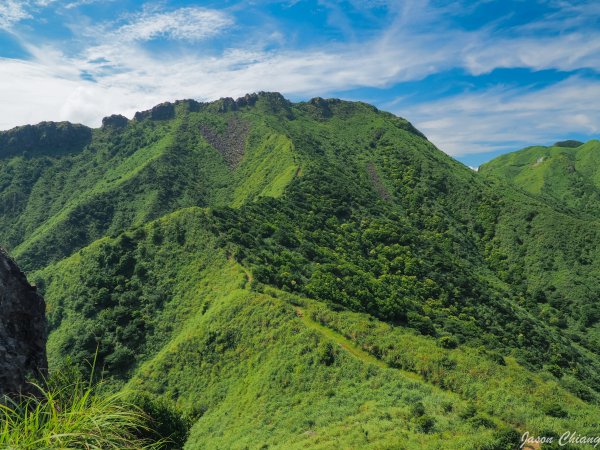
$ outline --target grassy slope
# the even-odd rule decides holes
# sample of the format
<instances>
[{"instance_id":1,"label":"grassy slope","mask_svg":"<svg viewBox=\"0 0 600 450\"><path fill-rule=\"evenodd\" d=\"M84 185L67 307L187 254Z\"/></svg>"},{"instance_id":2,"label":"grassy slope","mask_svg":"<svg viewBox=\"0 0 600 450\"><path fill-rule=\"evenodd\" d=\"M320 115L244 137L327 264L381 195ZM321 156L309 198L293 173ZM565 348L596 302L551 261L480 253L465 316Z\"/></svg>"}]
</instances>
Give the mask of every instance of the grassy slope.
<instances>
[{"instance_id":1,"label":"grassy slope","mask_svg":"<svg viewBox=\"0 0 600 450\"><path fill-rule=\"evenodd\" d=\"M597 170L600 147L599 141L591 141L576 148L552 147L532 147L500 157L482 166L481 172L488 180L501 179L500 185L506 181L531 194L521 197L519 208L511 208L500 219L492 242L495 248L490 257L506 280L523 293L521 301L532 314L560 329L579 345L595 353L600 344L600 312L595 300L600 294L600 252L595 244L600 238L598 231L599 182ZM503 188L505 196L515 198L515 193Z\"/></svg>"},{"instance_id":2,"label":"grassy slope","mask_svg":"<svg viewBox=\"0 0 600 450\"><path fill-rule=\"evenodd\" d=\"M251 292L247 271L214 246L215 242L206 231L206 213L193 208L167 217L130 236L138 259L133 272L139 273L142 264L152 280L146 288L151 291L170 283L173 292L161 310L145 312L160 325L176 324L162 340L159 333L149 334L141 349L136 347L127 357L137 359L128 388L175 400L183 409L199 416L189 440L188 448L257 448L266 443L276 448L340 448L437 448L479 448L507 438L509 429L521 430L592 429L599 412L562 389L551 377L530 373L511 358L502 366L481 351L466 347L453 350L441 349L434 339L400 327L391 327L364 314L333 312L323 304L276 290ZM74 297L75 283L69 283L68 277L88 279L104 247L121 249L123 237L98 243L47 271L52 274L63 274L52 279L46 294L49 300ZM66 325L81 320L68 315L51 337L50 354L55 356L69 333L81 342L83 330L94 325L93 320L74 331ZM100 362L110 375L119 367L114 365L114 349L109 354L109 361L104 360L103 345L112 332L105 329L96 337L100 344ZM170 267L170 273L150 276L159 267ZM86 301L95 299L93 290L86 286ZM120 345L131 345L131 338L124 335ZM415 402L424 404L424 412L414 409ZM56 319L57 308L50 311L50 319ZM110 324L124 322L113 317ZM154 261L156 268L144 266ZM130 290L136 278L129 279ZM76 357L74 349L65 352ZM56 357L51 364L61 364Z\"/></svg>"},{"instance_id":3,"label":"grassy slope","mask_svg":"<svg viewBox=\"0 0 600 450\"><path fill-rule=\"evenodd\" d=\"M598 167L600 160L600 141L592 140L576 148L558 147L530 147L516 152L501 156L481 166L480 171L485 174L497 176L531 193L547 199L555 205L560 206L576 214L592 215L597 218L600 213L600 174Z\"/></svg>"},{"instance_id":4,"label":"grassy slope","mask_svg":"<svg viewBox=\"0 0 600 450\"><path fill-rule=\"evenodd\" d=\"M132 183L110 200L116 205L110 230L114 234L34 274L49 302L52 332L49 350L53 367L59 366L67 355L80 367L97 348L105 376L117 387L125 383L175 400L198 417L189 442L189 448L273 445L321 445L325 448L356 445L424 447L471 448L509 436L504 430L587 430L598 420L597 395L598 357L594 331L585 331L583 308L595 308L585 287L594 287L600 256L585 247L599 239L585 218L572 217L540 199L474 173L441 153L414 131L407 122L362 104L322 100L294 105L265 96L253 107L234 112L188 111L180 103L177 119L165 122L146 121L129 126L156 131L156 139L174 139L177 144L157 145L157 164L126 178ZM236 168L227 167L221 156L194 132L202 121L224 131L232 115L252 123L245 156ZM164 218L119 235L127 226L178 209ZM97 186L105 186L126 171L118 170L109 178L99 169ZM368 352L382 364L370 364L368 355L345 351L344 347ZM416 398L422 400L426 411L410 409ZM581 230L577 240L564 239L574 228ZM95 223L84 215L71 224ZM47 227L64 238L65 227ZM180 209L189 205L214 206L209 209ZM305 309L304 319L297 316L296 307ZM590 262L578 260L584 249ZM63 204L48 202L57 212ZM96 209L84 200L83 210ZM248 286L248 270L256 280ZM143 196L136 188L148 187ZM78 246L65 247L65 254Z\"/></svg>"},{"instance_id":5,"label":"grassy slope","mask_svg":"<svg viewBox=\"0 0 600 450\"><path fill-rule=\"evenodd\" d=\"M4 189L0 199L2 241L26 269L38 268L69 255L74 251L106 235L115 235L131 226L138 226L164 214L187 206L238 205L264 195L278 197L297 171L289 140L269 129L257 115L252 113L227 113L219 115L203 111L189 111L187 103L178 104L176 116L170 120L153 120L133 121L124 129L95 129L92 142L80 153L51 156L39 155L0 160L0 176ZM245 159L233 170L228 168L222 156L206 142L199 130L200 124L207 123L222 133L226 133L226 121L234 115L251 123Z\"/></svg>"},{"instance_id":6,"label":"grassy slope","mask_svg":"<svg viewBox=\"0 0 600 450\"><path fill-rule=\"evenodd\" d=\"M290 190L291 211L282 205L244 213L246 228L252 228L247 217L261 224L257 235L250 230L247 241L261 240L261 244L247 249L249 264L256 262L259 280L393 320L407 321L399 311L406 311L405 299L414 299L418 306L409 306L408 324L431 334L427 320L432 319L438 334L450 333L462 341L510 353L535 367L545 366L573 387L572 375L596 389L598 362L594 316L595 280L600 271L600 257L592 247L599 237L587 220L575 218L539 200L474 173L447 157L414 133L407 132L405 121L382 114L374 114L369 106L333 102L333 116L311 124L310 134L300 115L315 112L303 104L294 121L287 125L298 152L306 157L303 175ZM372 211L395 210L390 219L364 216L365 205ZM369 179L364 168L374 162L379 180ZM267 224L279 230L277 235L265 238L264 229ZM403 301L386 289L402 286ZM271 258L264 250L264 243L276 254ZM388 200L381 197L381 185L387 192ZM335 215L340 226L330 224ZM235 221L226 226L240 227Z\"/></svg>"}]
</instances>

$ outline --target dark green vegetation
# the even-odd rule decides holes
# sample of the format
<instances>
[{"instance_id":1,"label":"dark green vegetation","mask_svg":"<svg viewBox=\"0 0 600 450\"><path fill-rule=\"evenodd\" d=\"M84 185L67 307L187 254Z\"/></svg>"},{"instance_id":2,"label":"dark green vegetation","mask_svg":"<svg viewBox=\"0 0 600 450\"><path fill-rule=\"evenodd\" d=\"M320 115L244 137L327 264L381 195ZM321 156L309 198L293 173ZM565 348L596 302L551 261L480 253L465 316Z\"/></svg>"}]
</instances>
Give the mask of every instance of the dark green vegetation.
<instances>
[{"instance_id":1,"label":"dark green vegetation","mask_svg":"<svg viewBox=\"0 0 600 450\"><path fill-rule=\"evenodd\" d=\"M161 413L177 435L191 422L186 448L451 448L512 449L526 430L535 435L575 430L593 435L600 420L600 282L600 239L595 212L568 202L583 198L575 188L563 197L533 189L510 164L492 163L477 174L440 152L406 121L365 104L319 99L293 105L278 94L262 94L204 104L188 101L160 105L128 122L117 115L107 119L81 150L33 152L0 159L0 238L43 291L49 306L51 369L70 364L85 374L89 357L98 351L98 365L110 389L146 396L150 405L166 404ZM581 159L581 177L593 184L597 141L576 148L556 147L569 158ZM550 172L542 178L552 187L561 183L559 172ZM589 148L586 158L574 156Z\"/></svg>"}]
</instances>

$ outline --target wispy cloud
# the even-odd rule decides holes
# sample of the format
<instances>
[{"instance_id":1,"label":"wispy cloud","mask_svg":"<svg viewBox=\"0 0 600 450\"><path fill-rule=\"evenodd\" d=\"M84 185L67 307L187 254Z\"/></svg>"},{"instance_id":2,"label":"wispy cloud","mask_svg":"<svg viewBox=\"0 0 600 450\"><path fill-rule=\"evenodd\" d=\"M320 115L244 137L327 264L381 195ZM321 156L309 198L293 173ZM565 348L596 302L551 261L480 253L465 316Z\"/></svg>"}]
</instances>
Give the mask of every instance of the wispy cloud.
<instances>
[{"instance_id":1,"label":"wispy cloud","mask_svg":"<svg viewBox=\"0 0 600 450\"><path fill-rule=\"evenodd\" d=\"M73 9L86 5L90 5L95 3L104 2L115 2L119 0L73 0L66 3L64 3L64 8L67 9ZM53 2L58 0L46 0L49 2Z\"/></svg>"},{"instance_id":2,"label":"wispy cloud","mask_svg":"<svg viewBox=\"0 0 600 450\"><path fill-rule=\"evenodd\" d=\"M168 12L158 12L152 11L139 14L131 18L130 22L122 26L117 30L117 34L125 39L144 41L159 38L195 41L204 39L219 34L221 30L233 24L232 18L220 11L197 7L187 7Z\"/></svg>"},{"instance_id":3,"label":"wispy cloud","mask_svg":"<svg viewBox=\"0 0 600 450\"><path fill-rule=\"evenodd\" d=\"M5 0L0 3L0 29L8 29L20 21L31 17L27 10L26 3L18 0Z\"/></svg>"},{"instance_id":4,"label":"wispy cloud","mask_svg":"<svg viewBox=\"0 0 600 450\"><path fill-rule=\"evenodd\" d=\"M448 153L454 156L505 149L510 145L514 150L527 145L547 143L567 138L573 133L592 134L600 133L600 111L596 106L600 97L600 83L596 80L576 76L540 90L531 90L527 88L496 88L479 93L461 94L425 104L405 108L399 107L396 112L403 115L408 115L413 121L435 144Z\"/></svg>"},{"instance_id":5,"label":"wispy cloud","mask_svg":"<svg viewBox=\"0 0 600 450\"><path fill-rule=\"evenodd\" d=\"M556 36L540 37L521 37L505 38L490 36L481 36L481 40L472 42L462 51L463 67L475 75L489 72L497 68L529 68L534 70L553 69L568 71L584 68L600 70L600 33L594 32L575 32Z\"/></svg>"}]
</instances>

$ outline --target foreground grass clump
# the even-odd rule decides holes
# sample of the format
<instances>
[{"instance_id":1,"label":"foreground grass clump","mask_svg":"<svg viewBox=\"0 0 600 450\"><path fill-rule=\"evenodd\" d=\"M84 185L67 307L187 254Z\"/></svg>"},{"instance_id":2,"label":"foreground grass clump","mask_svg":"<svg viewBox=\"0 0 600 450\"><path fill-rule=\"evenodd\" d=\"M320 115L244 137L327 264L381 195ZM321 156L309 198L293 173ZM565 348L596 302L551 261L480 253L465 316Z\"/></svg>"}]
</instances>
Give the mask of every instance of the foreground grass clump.
<instances>
[{"instance_id":1,"label":"foreground grass clump","mask_svg":"<svg viewBox=\"0 0 600 450\"><path fill-rule=\"evenodd\" d=\"M53 449L57 448L102 449L160 449L165 442L147 440L141 437L149 433L149 418L142 410L130 402L121 394L101 394L100 386L62 375L58 375L49 381L45 387L38 386L40 393L38 397L28 397L19 402L10 401L4 405L0 404L0 448L19 449Z\"/></svg>"}]
</instances>

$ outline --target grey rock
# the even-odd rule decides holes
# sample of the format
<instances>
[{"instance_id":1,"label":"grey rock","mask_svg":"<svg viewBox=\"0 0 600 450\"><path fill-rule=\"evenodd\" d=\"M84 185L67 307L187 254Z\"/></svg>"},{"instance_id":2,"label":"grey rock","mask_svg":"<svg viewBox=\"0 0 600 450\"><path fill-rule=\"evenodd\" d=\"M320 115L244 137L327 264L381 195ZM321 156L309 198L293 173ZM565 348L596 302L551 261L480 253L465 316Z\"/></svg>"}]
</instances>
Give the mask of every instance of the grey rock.
<instances>
[{"instance_id":1,"label":"grey rock","mask_svg":"<svg viewBox=\"0 0 600 450\"><path fill-rule=\"evenodd\" d=\"M115 129L115 130L124 128L128 125L129 121L125 116L119 115L111 115L103 118L102 123L102 128L105 129Z\"/></svg>"},{"instance_id":2,"label":"grey rock","mask_svg":"<svg viewBox=\"0 0 600 450\"><path fill-rule=\"evenodd\" d=\"M47 362L45 346L47 338L47 324L45 314L45 302L34 286L30 285L24 275L13 260L4 252L0 250L0 397L7 395L13 397L34 392L34 388L28 381L34 379L39 379L47 373Z\"/></svg>"},{"instance_id":3,"label":"grey rock","mask_svg":"<svg viewBox=\"0 0 600 450\"><path fill-rule=\"evenodd\" d=\"M134 116L134 120L139 121L148 119L156 121L167 120L171 119L175 117L175 105L169 102L165 102L155 106L150 110L140 112L136 112Z\"/></svg>"}]
</instances>

